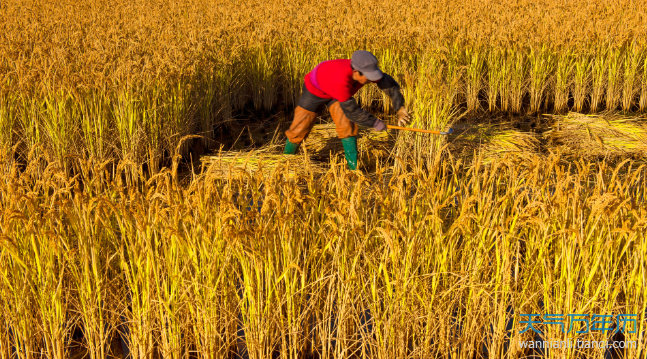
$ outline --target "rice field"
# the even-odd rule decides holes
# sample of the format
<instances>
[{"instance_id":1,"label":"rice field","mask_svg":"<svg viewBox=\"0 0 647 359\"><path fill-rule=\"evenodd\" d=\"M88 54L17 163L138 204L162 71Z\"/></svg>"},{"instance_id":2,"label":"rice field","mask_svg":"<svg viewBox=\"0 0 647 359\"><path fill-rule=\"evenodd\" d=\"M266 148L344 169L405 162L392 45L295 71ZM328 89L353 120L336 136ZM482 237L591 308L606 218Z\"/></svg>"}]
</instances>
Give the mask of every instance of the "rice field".
<instances>
[{"instance_id":1,"label":"rice field","mask_svg":"<svg viewBox=\"0 0 647 359\"><path fill-rule=\"evenodd\" d=\"M377 1L353 0L347 2L186 0L81 0L77 1L7 0L0 2L0 186L0 359L52 359L381 358L646 358L647 294L646 188L647 112L647 6L634 0ZM441 136L361 128L358 142L360 171L347 170L333 124L324 112L296 155L280 154L305 75L321 60L347 58L358 48L374 52L382 68L399 82L415 128L455 132ZM394 117L390 102L375 86L366 86L355 96L363 108L390 123ZM526 348L521 342L546 340L636 343L630 348ZM610 331L582 330L581 322L568 321L572 313L611 318ZM525 314L562 315L564 325L537 324L540 334L528 329ZM634 314L631 330L620 330L620 314Z\"/></svg>"}]
</instances>

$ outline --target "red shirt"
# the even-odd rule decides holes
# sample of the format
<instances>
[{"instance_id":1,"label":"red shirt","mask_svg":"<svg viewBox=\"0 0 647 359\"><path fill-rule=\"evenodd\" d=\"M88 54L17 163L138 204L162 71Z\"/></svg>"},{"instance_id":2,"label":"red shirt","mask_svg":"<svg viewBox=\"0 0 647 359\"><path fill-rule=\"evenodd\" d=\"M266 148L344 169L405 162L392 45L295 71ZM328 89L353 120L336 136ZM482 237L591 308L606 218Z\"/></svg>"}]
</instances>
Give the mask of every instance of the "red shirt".
<instances>
[{"instance_id":1,"label":"red shirt","mask_svg":"<svg viewBox=\"0 0 647 359\"><path fill-rule=\"evenodd\" d=\"M350 99L363 85L352 78L353 71L351 67L351 59L340 59L338 60L330 60L320 63L317 68L316 79L320 89L316 88L313 84L310 78L312 71L307 74L304 79L306 88L315 96L328 99L334 99L340 102L344 102Z\"/></svg>"}]
</instances>

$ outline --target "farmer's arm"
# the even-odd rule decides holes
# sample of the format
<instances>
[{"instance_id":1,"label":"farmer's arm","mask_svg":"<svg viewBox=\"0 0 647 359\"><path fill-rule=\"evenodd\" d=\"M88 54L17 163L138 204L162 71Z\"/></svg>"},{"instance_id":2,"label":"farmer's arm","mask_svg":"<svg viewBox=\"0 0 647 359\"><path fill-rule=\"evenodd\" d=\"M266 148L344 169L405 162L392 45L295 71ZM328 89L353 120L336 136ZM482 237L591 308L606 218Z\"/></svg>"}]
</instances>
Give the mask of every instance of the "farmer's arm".
<instances>
[{"instance_id":1,"label":"farmer's arm","mask_svg":"<svg viewBox=\"0 0 647 359\"><path fill-rule=\"evenodd\" d=\"M385 73L384 72L382 79L377 82L377 86L390 98L394 109L397 111L404 106L404 99L400 91L400 87L398 83L392 77Z\"/></svg>"},{"instance_id":2,"label":"farmer's arm","mask_svg":"<svg viewBox=\"0 0 647 359\"><path fill-rule=\"evenodd\" d=\"M383 76L381 80L377 82L378 87L385 93L389 96L392 102L393 108L397 111L398 124L401 126L406 126L410 121L410 116L408 112L404 106L404 99L400 91L400 86L392 77L387 74L383 74Z\"/></svg>"},{"instance_id":3,"label":"farmer's arm","mask_svg":"<svg viewBox=\"0 0 647 359\"><path fill-rule=\"evenodd\" d=\"M370 127L375 127L379 125L382 121L376 118L376 117L360 108L355 98L351 97L351 98L343 102L339 102L345 116L351 121L359 125Z\"/></svg>"}]
</instances>

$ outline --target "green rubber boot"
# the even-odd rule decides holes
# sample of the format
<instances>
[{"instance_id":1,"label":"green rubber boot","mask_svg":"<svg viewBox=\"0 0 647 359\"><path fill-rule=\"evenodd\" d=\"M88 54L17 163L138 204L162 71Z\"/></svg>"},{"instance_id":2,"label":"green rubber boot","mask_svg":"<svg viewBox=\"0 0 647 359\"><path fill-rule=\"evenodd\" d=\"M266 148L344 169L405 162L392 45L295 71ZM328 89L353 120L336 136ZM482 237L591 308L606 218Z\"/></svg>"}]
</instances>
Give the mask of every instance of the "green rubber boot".
<instances>
[{"instance_id":1,"label":"green rubber boot","mask_svg":"<svg viewBox=\"0 0 647 359\"><path fill-rule=\"evenodd\" d=\"M295 144L289 141L291 140L287 139L286 138L286 143L284 151L284 154L295 154L299 146L299 144Z\"/></svg>"},{"instance_id":2,"label":"green rubber boot","mask_svg":"<svg viewBox=\"0 0 647 359\"><path fill-rule=\"evenodd\" d=\"M357 170L357 158L358 154L357 147L357 137L355 136L345 138L341 139L342 144L344 149L345 157L347 161L348 168L351 170Z\"/></svg>"}]
</instances>

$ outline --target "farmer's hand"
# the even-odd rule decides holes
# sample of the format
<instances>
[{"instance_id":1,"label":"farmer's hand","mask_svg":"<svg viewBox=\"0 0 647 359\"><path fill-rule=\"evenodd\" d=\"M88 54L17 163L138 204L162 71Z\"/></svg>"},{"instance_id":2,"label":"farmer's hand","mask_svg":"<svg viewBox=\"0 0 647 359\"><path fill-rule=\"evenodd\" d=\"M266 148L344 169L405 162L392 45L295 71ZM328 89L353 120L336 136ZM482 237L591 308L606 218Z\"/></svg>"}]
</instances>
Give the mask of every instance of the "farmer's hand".
<instances>
[{"instance_id":1,"label":"farmer's hand","mask_svg":"<svg viewBox=\"0 0 647 359\"><path fill-rule=\"evenodd\" d=\"M387 130L387 126L386 125L382 120L378 119L375 120L373 127L376 131L383 131Z\"/></svg>"},{"instance_id":2,"label":"farmer's hand","mask_svg":"<svg viewBox=\"0 0 647 359\"><path fill-rule=\"evenodd\" d=\"M401 126L406 126L410 121L411 117L403 105L397 112L398 120L398 125Z\"/></svg>"}]
</instances>

